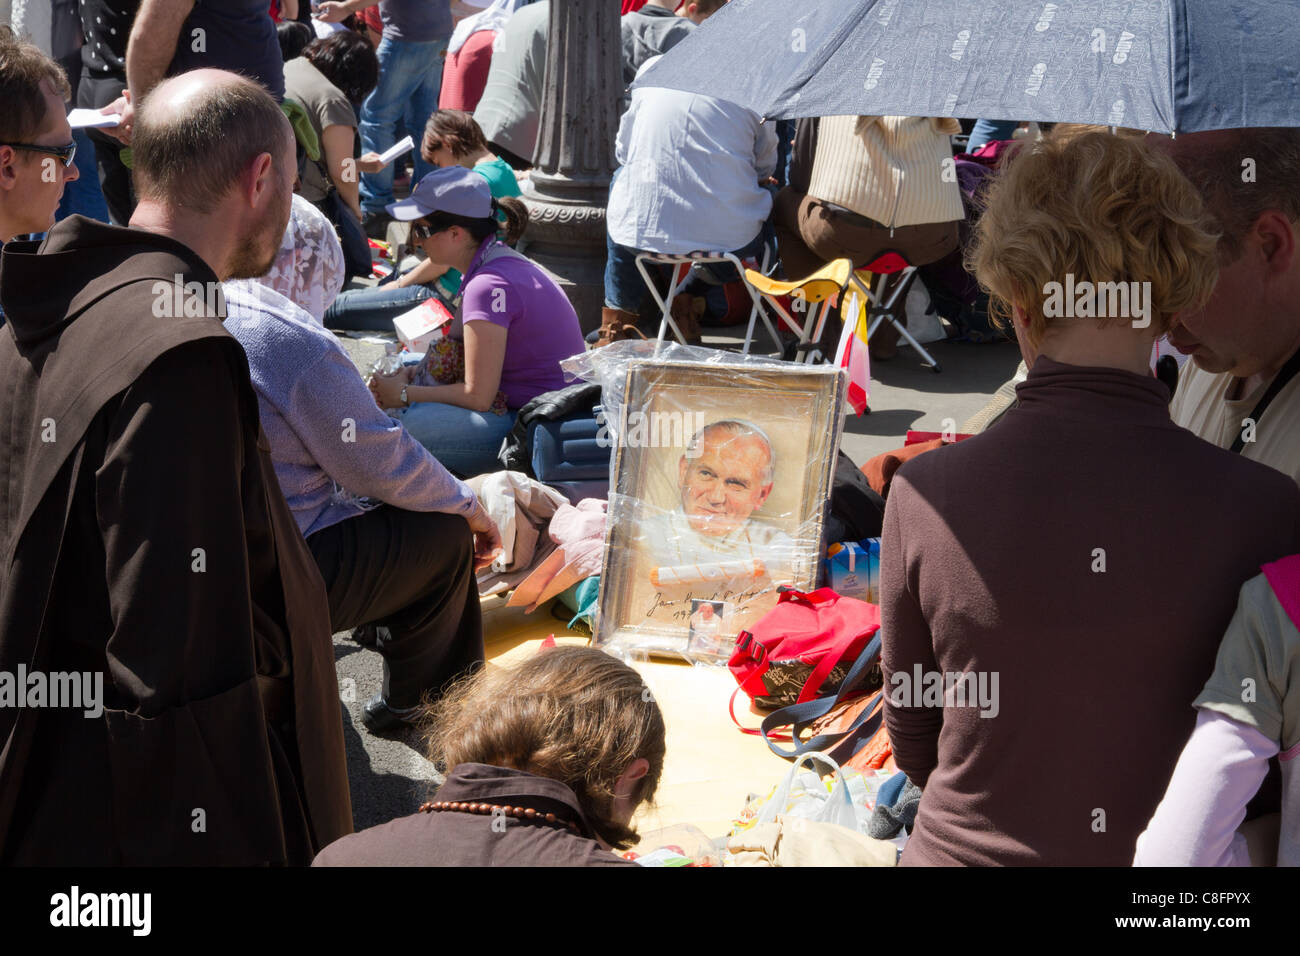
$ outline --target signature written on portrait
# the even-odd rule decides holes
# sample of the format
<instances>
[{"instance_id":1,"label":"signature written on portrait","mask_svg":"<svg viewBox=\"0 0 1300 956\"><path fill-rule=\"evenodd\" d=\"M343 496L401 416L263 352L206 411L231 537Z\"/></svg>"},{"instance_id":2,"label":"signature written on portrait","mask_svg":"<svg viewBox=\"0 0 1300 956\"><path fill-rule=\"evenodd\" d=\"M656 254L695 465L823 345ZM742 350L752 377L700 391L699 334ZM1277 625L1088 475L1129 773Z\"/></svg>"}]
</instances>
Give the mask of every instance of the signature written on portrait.
<instances>
[{"instance_id":1,"label":"signature written on portrait","mask_svg":"<svg viewBox=\"0 0 1300 956\"><path fill-rule=\"evenodd\" d=\"M646 619L654 618L661 609L672 608L672 618L677 621L687 621L690 617L692 600L715 602L731 602L742 606L747 602L771 589L765 587L741 591L725 590L715 591L710 595L687 592L684 597L678 600L667 600L663 591L655 593L645 614Z\"/></svg>"}]
</instances>

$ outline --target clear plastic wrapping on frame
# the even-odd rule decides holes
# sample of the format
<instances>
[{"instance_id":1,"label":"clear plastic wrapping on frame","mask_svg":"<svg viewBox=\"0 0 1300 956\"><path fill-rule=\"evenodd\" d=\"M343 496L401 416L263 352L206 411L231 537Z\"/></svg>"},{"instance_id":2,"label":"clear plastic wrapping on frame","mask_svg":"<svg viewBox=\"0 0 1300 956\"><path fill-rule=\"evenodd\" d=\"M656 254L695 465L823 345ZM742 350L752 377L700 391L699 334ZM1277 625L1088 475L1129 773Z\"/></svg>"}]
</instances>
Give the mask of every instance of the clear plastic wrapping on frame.
<instances>
[{"instance_id":1,"label":"clear plastic wrapping on frame","mask_svg":"<svg viewBox=\"0 0 1300 956\"><path fill-rule=\"evenodd\" d=\"M708 662L726 661L736 637L775 605L781 585L808 591L815 585L834 461L841 434L844 378L839 368L790 364L701 348L622 342L567 361L566 370L602 385L605 433L613 449L607 530L596 631L597 643L617 652L661 654Z\"/></svg>"}]
</instances>

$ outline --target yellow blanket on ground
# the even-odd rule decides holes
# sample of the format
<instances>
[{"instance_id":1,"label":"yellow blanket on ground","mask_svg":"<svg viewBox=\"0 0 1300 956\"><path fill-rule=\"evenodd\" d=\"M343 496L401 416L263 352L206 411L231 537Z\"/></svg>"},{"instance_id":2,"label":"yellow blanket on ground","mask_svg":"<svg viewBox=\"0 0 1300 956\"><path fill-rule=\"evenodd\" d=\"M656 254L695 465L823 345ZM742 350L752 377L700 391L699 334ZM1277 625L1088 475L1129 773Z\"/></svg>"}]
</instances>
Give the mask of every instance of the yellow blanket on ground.
<instances>
[{"instance_id":1,"label":"yellow blanket on ground","mask_svg":"<svg viewBox=\"0 0 1300 956\"><path fill-rule=\"evenodd\" d=\"M654 806L640 809L635 826L644 833L677 824L693 824L711 837L725 836L750 793L767 793L787 773L790 763L770 752L761 737L741 733L728 715L728 701L737 684L726 667L699 667L655 660L633 662L662 708L667 728L667 759ZM515 663L537 652L545 638L553 634L557 643L587 644L588 638L570 631L543 609L526 616L520 608L508 608L500 598L483 600L486 652L489 665ZM748 700L742 696L737 702L738 717L749 726L757 727L761 717L748 713Z\"/></svg>"}]
</instances>

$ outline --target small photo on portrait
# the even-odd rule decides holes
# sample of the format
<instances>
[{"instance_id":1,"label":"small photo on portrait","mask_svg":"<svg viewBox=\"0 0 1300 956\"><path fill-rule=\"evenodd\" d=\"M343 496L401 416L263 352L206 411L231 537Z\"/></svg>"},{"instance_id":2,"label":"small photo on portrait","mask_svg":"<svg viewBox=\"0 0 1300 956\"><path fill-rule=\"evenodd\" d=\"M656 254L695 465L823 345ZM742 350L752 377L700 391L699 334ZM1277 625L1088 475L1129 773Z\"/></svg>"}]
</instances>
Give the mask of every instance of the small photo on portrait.
<instances>
[{"instance_id":1,"label":"small photo on portrait","mask_svg":"<svg viewBox=\"0 0 1300 956\"><path fill-rule=\"evenodd\" d=\"M731 633L727 619L730 609L726 602L695 599L691 601L689 625L688 653L693 656L714 659L729 657L734 643L735 634Z\"/></svg>"}]
</instances>

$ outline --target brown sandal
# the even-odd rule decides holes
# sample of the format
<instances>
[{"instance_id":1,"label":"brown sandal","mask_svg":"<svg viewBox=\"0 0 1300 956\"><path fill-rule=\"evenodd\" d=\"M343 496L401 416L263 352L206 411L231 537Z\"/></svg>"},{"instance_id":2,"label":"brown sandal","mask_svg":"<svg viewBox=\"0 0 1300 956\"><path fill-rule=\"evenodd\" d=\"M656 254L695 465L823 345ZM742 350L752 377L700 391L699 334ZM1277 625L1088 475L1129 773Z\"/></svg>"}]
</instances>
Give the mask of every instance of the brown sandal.
<instances>
[{"instance_id":1,"label":"brown sandal","mask_svg":"<svg viewBox=\"0 0 1300 956\"><path fill-rule=\"evenodd\" d=\"M602 309L602 323L592 348L600 348L613 342L636 338L646 339L645 335L637 326L639 316L635 313L606 307Z\"/></svg>"},{"instance_id":2,"label":"brown sandal","mask_svg":"<svg viewBox=\"0 0 1300 956\"><path fill-rule=\"evenodd\" d=\"M671 315L682 335L687 345L703 345L702 332L699 319L706 309L705 299L687 295L679 295L674 298L671 307Z\"/></svg>"}]
</instances>

